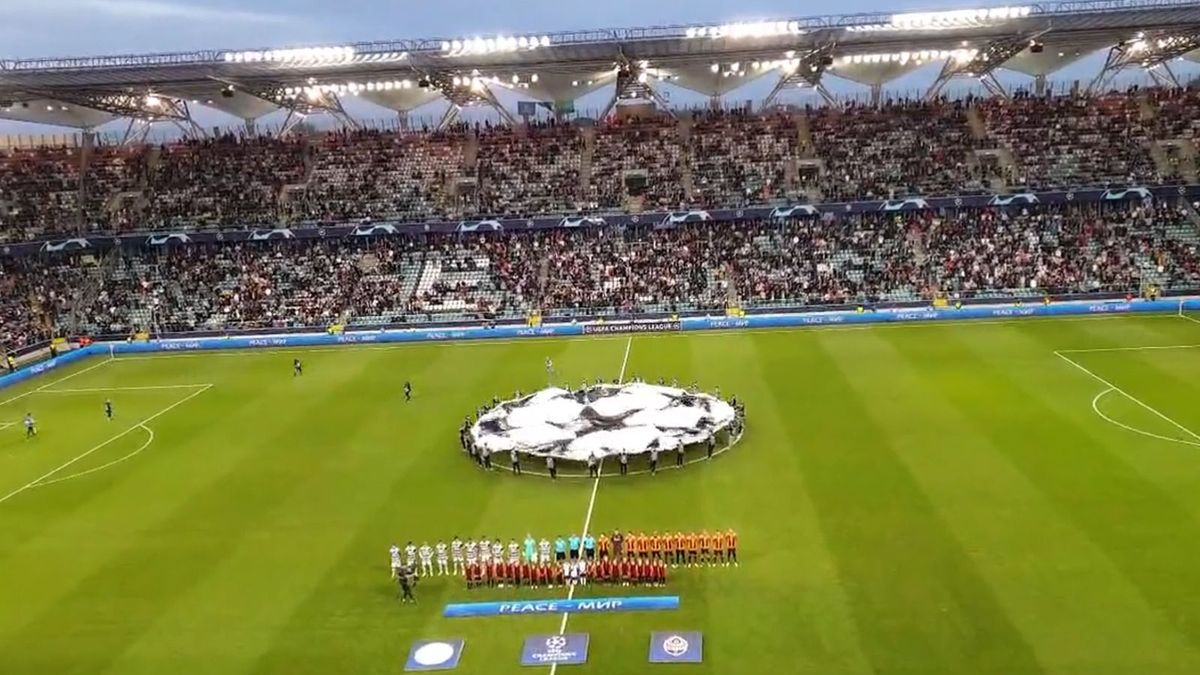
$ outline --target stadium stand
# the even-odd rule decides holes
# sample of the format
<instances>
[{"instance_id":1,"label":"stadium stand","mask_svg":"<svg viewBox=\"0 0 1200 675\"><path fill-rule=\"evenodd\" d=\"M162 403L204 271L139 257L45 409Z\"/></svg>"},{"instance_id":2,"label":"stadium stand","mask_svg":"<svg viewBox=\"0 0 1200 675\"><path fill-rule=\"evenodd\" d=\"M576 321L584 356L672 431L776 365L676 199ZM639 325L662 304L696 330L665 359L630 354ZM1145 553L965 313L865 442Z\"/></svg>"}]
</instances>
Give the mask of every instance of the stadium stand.
<instances>
[{"instance_id":1,"label":"stadium stand","mask_svg":"<svg viewBox=\"0 0 1200 675\"><path fill-rule=\"evenodd\" d=\"M864 214L839 218L769 221L735 225L711 221L674 227L592 228L504 233L366 237L185 245L116 253L101 261L86 253L4 259L0 313L9 345L44 339L53 330L113 335L139 330L179 331L331 325L367 326L521 318L540 307L548 318L688 312L719 313L732 303L751 311L860 303L927 302L935 297L970 299L1086 293L1138 293L1149 284L1165 288L1200 288L1200 236L1184 209L1166 203L1135 202L1031 208Z\"/></svg>"},{"instance_id":2,"label":"stadium stand","mask_svg":"<svg viewBox=\"0 0 1200 675\"><path fill-rule=\"evenodd\" d=\"M0 157L0 240L8 242L145 229L235 228L523 216L608 210L740 207L806 197L827 202L1053 188L1137 185L1195 180L1198 93L1193 89L1133 89L1096 97L1018 95L1013 98L885 102L832 108L706 111L678 116L618 117L596 126L553 122L516 127L460 124L441 132L361 130L271 137L232 135L160 145L5 150ZM119 334L142 329L181 331L330 325L369 326L519 318L537 308L548 318L718 311L735 304L750 311L859 303L921 303L938 296L966 300L1046 293L1135 293L1146 287L1200 288L1200 243L1194 210L1160 201L1084 205L932 210L732 224L712 222L667 227L590 227L495 234L399 236L193 245L100 254L76 252L1 260L0 337L9 348L43 341L55 333Z\"/></svg>"},{"instance_id":3,"label":"stadium stand","mask_svg":"<svg viewBox=\"0 0 1200 675\"><path fill-rule=\"evenodd\" d=\"M593 127L567 123L468 127L464 124L439 133L362 130L285 137L231 135L145 147L45 148L5 151L0 158L0 240L17 241L87 232L268 226L361 221L412 221L624 210L736 207L806 199L825 202L1070 188L1159 184L1195 180L1198 173L1195 110L1200 101L1195 89L1134 89L1095 97L1018 95L1008 99L908 100L756 113L741 109L670 116L622 118Z\"/></svg>"}]
</instances>

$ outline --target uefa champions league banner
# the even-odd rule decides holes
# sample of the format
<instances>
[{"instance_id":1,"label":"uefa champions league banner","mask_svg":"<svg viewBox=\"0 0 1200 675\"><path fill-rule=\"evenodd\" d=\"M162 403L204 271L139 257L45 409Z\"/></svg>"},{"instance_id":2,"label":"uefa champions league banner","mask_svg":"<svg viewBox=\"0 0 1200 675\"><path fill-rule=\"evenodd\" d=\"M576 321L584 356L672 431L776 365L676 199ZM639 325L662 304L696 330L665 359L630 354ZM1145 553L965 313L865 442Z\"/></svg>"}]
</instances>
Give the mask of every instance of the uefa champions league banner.
<instances>
[{"instance_id":1,"label":"uefa champions league banner","mask_svg":"<svg viewBox=\"0 0 1200 675\"><path fill-rule=\"evenodd\" d=\"M538 327L508 326L485 328L383 330L332 335L325 333L308 333L260 336L187 338L128 342L96 343L0 376L0 388L13 385L92 355L267 348L288 348L345 345L576 336L602 334L631 334L654 331L688 331L885 323L894 322L915 322L1138 313L1157 313L1200 310L1200 298L1190 297L1182 299L1089 302L1085 301L1061 302L1051 304L966 306L962 308L889 309L876 311L845 311L723 317L705 317L685 318L678 321L617 321L576 324L551 324Z\"/></svg>"},{"instance_id":2,"label":"uefa champions league banner","mask_svg":"<svg viewBox=\"0 0 1200 675\"><path fill-rule=\"evenodd\" d=\"M734 209L693 209L670 212L606 213L602 215L544 216L523 219L503 218L468 221L344 223L336 224L303 223L285 228L247 223L240 230L198 231L183 227L178 231L67 238L17 243L0 246L0 255L10 256L116 248L133 249L224 242L279 241L297 239L344 239L437 233L484 233L563 228L650 226L660 228L710 221L729 223L778 219L805 219L884 212L902 212L935 209L1022 208L1038 205L1128 201L1149 199L1200 198L1200 184L1106 189L1095 188L1067 191L938 197L913 197L887 200L749 207Z\"/></svg>"}]
</instances>

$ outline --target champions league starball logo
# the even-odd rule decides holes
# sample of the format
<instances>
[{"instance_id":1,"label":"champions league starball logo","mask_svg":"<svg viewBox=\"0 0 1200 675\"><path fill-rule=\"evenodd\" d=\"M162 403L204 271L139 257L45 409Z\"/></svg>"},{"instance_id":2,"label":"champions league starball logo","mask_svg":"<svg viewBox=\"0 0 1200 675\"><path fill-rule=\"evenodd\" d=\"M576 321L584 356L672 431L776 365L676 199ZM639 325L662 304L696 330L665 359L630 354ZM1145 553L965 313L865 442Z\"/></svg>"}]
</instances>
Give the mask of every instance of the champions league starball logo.
<instances>
[{"instance_id":1,"label":"champions league starball logo","mask_svg":"<svg viewBox=\"0 0 1200 675\"><path fill-rule=\"evenodd\" d=\"M662 648L665 653L671 656L676 657L680 656L687 652L689 645L688 641L683 637L679 635L671 635L662 641Z\"/></svg>"},{"instance_id":2,"label":"champions league starball logo","mask_svg":"<svg viewBox=\"0 0 1200 675\"><path fill-rule=\"evenodd\" d=\"M560 635L556 636L551 636L545 640L545 645L549 653L555 654L557 653L561 653L567 644L567 639Z\"/></svg>"}]
</instances>

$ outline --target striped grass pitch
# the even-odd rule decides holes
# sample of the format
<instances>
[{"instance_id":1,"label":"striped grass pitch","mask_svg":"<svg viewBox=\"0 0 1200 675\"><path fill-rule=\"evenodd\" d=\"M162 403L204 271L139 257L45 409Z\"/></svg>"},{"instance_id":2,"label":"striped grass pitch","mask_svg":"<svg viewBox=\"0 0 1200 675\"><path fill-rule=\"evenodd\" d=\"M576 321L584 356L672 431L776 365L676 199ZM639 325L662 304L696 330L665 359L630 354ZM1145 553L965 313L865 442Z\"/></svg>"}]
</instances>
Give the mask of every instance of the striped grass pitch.
<instances>
[{"instance_id":1,"label":"striped grass pitch","mask_svg":"<svg viewBox=\"0 0 1200 675\"><path fill-rule=\"evenodd\" d=\"M0 405L0 673L212 674L398 673L415 639L463 637L467 643L458 673L517 673L522 636L567 631L591 635L589 662L563 672L644 673L651 630L703 630L705 663L687 669L699 673L1200 673L1200 317L1186 315L876 327L851 331L813 330L305 350L303 377L291 377L291 352L237 352L83 362L68 372L5 391ZM480 471L457 451L455 432L463 417L486 399L545 386L547 356L568 385L596 377L692 380L745 401L749 425L742 443L719 458L657 475L556 482ZM399 606L388 578L387 546L462 537L552 536L587 531L736 528L743 548L740 567L674 569L668 591L682 598L675 612L445 619L440 612L446 602L543 597L549 591L467 591L454 579L432 578L417 585L417 606ZM41 433L27 442L20 420L27 411L37 416ZM575 596L610 595L614 589L586 587ZM403 381L414 382L415 400L404 403ZM102 414L106 397L116 406L112 422Z\"/></svg>"}]
</instances>

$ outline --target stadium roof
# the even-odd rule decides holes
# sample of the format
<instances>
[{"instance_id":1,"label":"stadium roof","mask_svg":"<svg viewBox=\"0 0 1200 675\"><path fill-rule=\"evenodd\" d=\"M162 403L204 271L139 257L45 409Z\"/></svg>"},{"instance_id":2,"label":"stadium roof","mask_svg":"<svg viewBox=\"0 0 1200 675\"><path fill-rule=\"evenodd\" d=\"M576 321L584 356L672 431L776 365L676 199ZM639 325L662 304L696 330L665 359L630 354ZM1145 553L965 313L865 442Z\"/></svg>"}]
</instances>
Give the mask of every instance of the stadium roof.
<instances>
[{"instance_id":1,"label":"stadium roof","mask_svg":"<svg viewBox=\"0 0 1200 675\"><path fill-rule=\"evenodd\" d=\"M751 23L584 30L538 35L413 39L285 49L211 50L170 53L0 61L0 117L89 129L119 117L190 122L190 104L212 107L248 121L280 109L298 112L341 111L339 96L356 95L401 113L442 98L460 105L495 102L494 87L505 87L544 101L564 102L616 83L616 97L653 96L656 82L665 81L710 96L721 96L755 79L769 77L780 84L819 87L824 73L868 85L879 85L931 62L944 64L939 82L958 76L989 78L997 67L1041 77L1099 50L1110 50L1103 77L1127 67L1142 67L1158 78L1170 73L1168 61L1184 56L1200 62L1200 3L1196 0L1071 0L1056 3L903 14L878 13L811 17Z\"/></svg>"}]
</instances>

